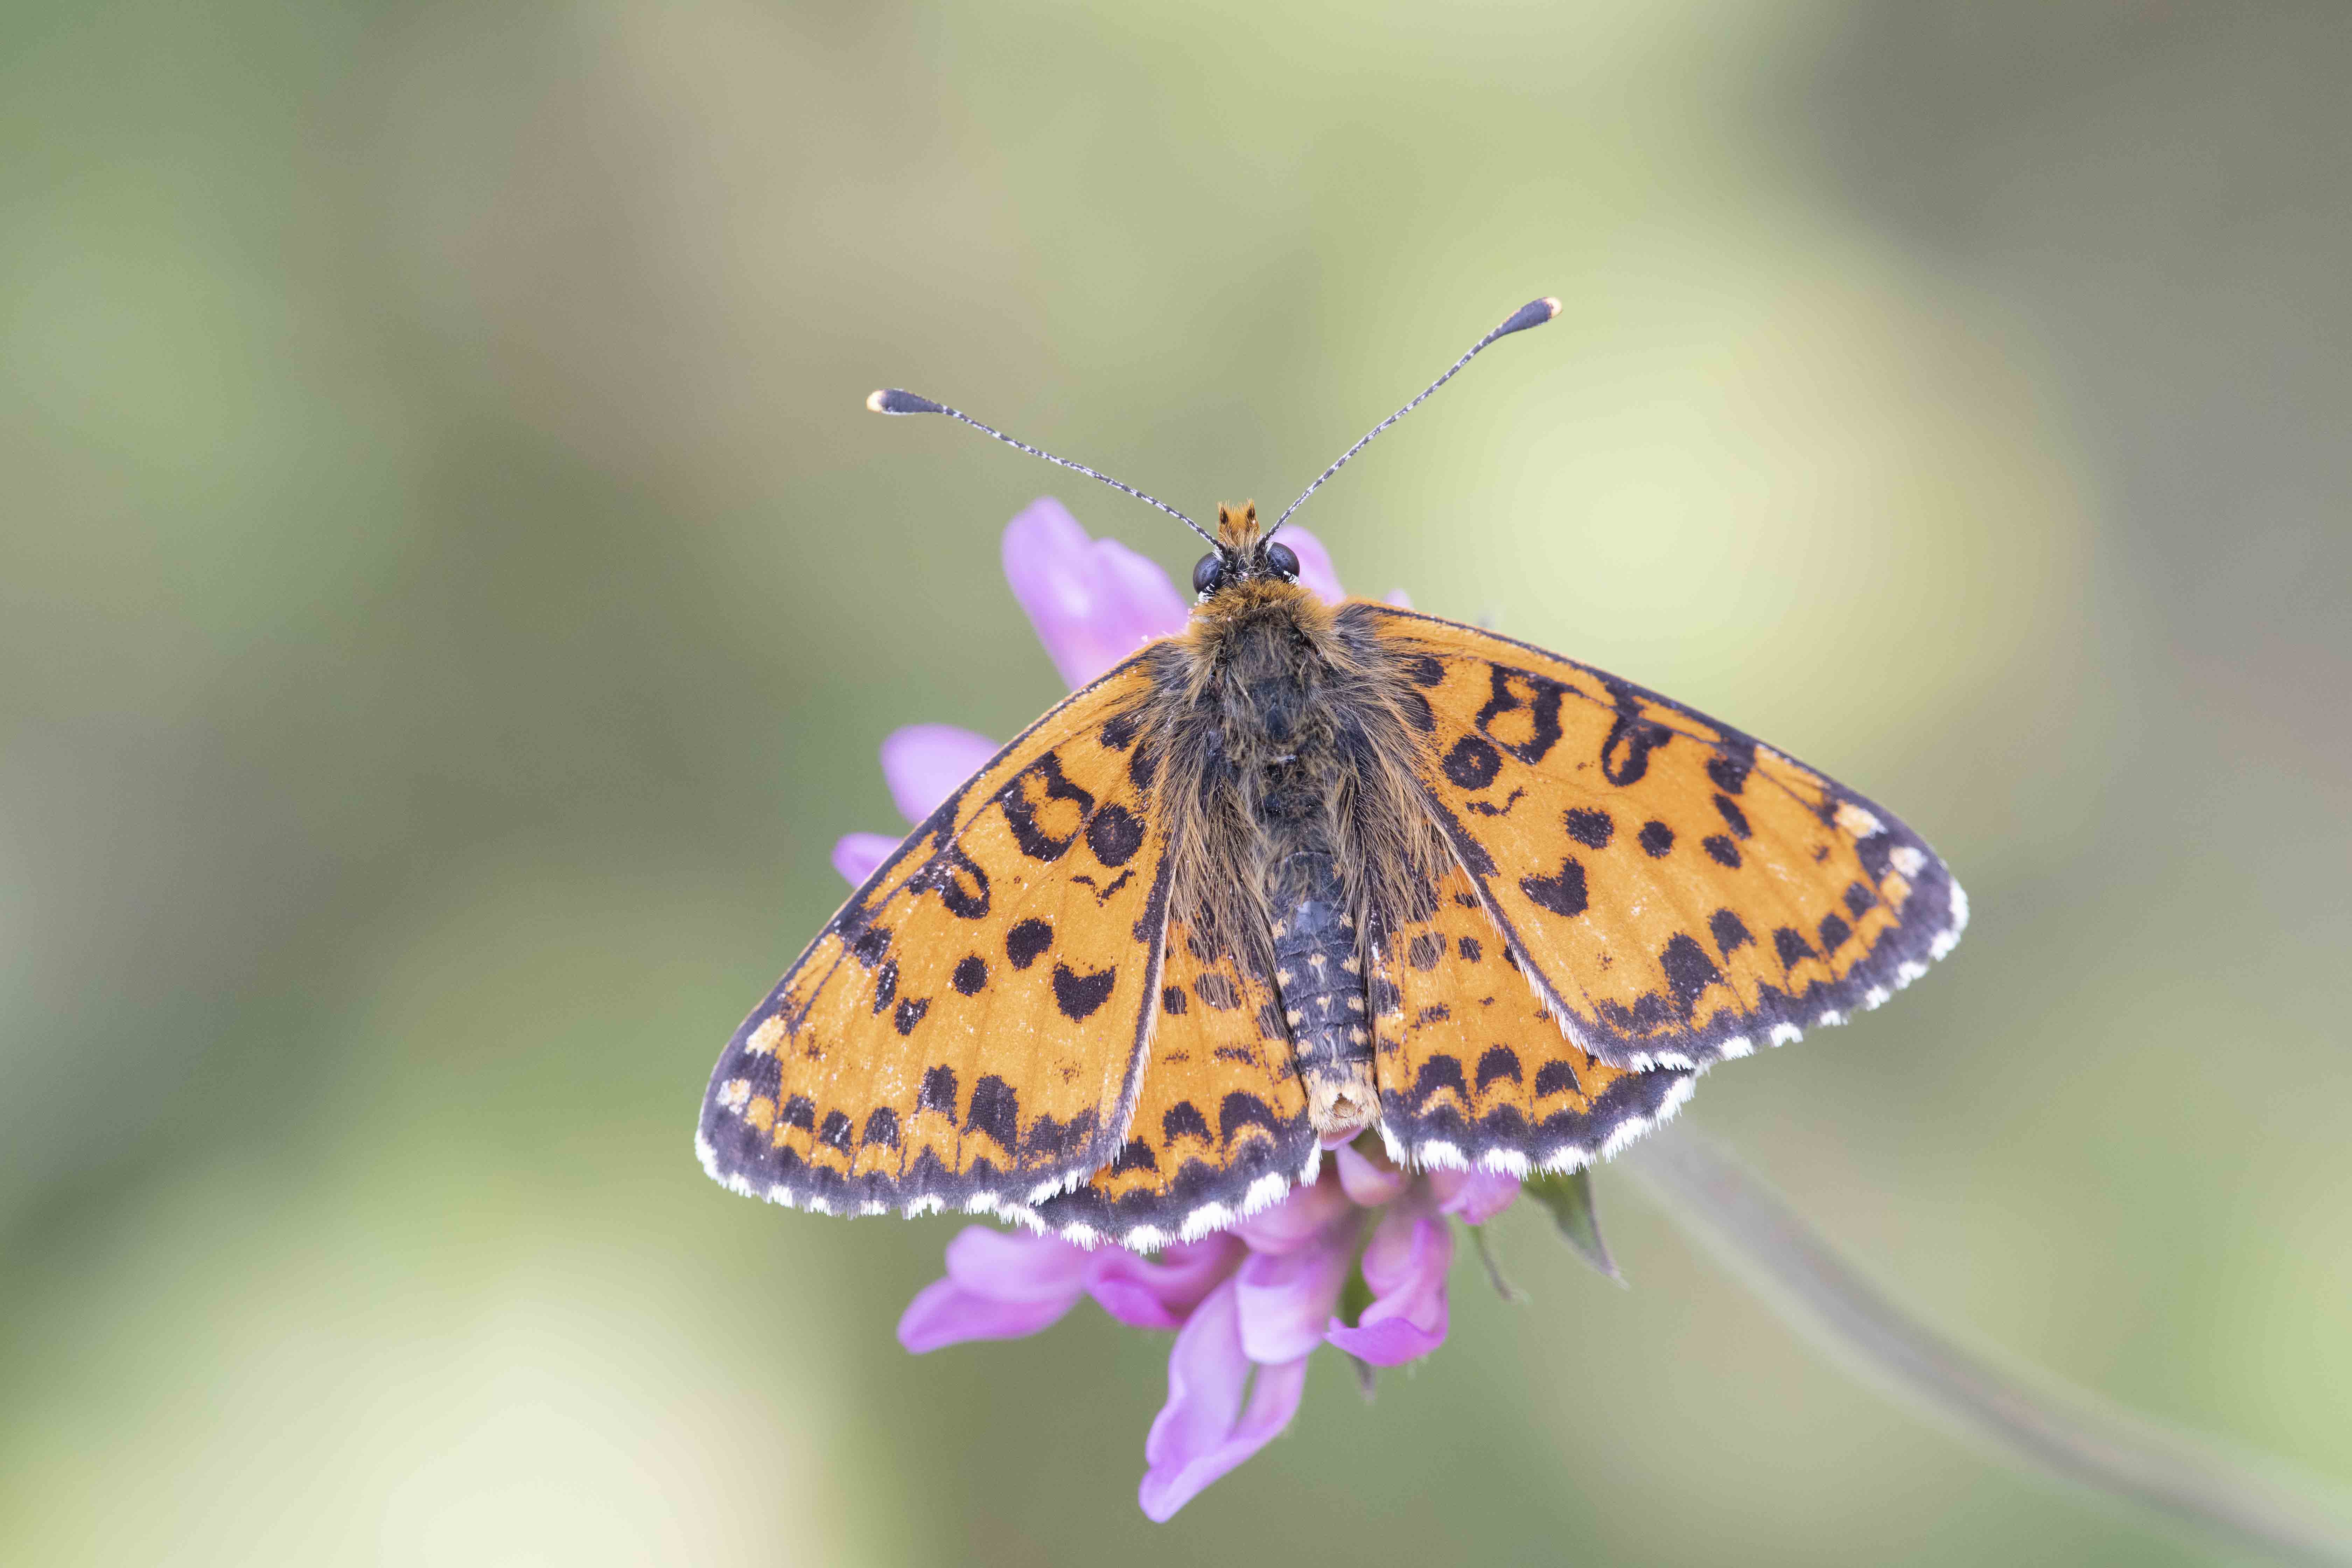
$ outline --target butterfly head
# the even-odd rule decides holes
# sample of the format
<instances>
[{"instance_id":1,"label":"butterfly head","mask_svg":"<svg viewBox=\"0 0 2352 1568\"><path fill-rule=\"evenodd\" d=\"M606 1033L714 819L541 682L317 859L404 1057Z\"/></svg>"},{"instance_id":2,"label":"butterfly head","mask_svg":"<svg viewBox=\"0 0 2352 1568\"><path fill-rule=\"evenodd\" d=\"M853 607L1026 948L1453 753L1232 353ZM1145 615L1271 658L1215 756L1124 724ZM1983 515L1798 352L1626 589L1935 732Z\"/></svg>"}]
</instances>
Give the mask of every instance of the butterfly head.
<instances>
[{"instance_id":1,"label":"butterfly head","mask_svg":"<svg viewBox=\"0 0 2352 1568\"><path fill-rule=\"evenodd\" d=\"M1191 578L1199 603L1205 603L1221 593L1252 582L1296 583L1301 569L1298 558L1288 546L1265 540L1260 532L1255 502L1244 502L1240 506L1220 503L1216 549L1197 561Z\"/></svg>"}]
</instances>

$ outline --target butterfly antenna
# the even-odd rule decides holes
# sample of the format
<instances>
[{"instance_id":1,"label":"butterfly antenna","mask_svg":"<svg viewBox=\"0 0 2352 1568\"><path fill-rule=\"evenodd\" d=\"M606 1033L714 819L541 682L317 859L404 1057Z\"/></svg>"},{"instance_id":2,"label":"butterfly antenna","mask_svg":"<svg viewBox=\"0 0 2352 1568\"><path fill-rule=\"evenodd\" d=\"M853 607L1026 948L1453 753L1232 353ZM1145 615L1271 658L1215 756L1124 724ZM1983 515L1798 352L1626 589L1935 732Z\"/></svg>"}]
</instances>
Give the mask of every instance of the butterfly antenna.
<instances>
[{"instance_id":1,"label":"butterfly antenna","mask_svg":"<svg viewBox=\"0 0 2352 1568\"><path fill-rule=\"evenodd\" d=\"M950 416L1024 453L1087 476L1156 508L1182 521L1214 549L1222 548L1216 539L1188 516L1151 496L1080 463L1068 460L1016 439L949 405L898 389L881 389L870 394L866 403L870 411L891 415L936 414Z\"/></svg>"},{"instance_id":2,"label":"butterfly antenna","mask_svg":"<svg viewBox=\"0 0 2352 1568\"><path fill-rule=\"evenodd\" d=\"M1548 322L1560 313L1560 300L1548 297L1529 302L1477 342L1447 370L1414 398L1371 429L1346 451L1296 499L1264 535L1269 539L1304 502L1375 437L1411 412L1448 382L1485 349L1505 336Z\"/></svg>"}]
</instances>

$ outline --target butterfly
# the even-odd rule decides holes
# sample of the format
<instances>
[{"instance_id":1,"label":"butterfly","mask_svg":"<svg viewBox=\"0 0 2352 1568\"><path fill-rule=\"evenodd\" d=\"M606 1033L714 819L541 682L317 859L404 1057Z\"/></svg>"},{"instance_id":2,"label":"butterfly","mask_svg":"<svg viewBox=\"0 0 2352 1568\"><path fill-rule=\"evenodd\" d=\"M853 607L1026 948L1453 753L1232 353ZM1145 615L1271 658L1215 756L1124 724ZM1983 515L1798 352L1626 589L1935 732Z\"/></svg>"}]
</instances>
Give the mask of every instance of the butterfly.
<instances>
[{"instance_id":1,"label":"butterfly","mask_svg":"<svg viewBox=\"0 0 2352 1568\"><path fill-rule=\"evenodd\" d=\"M1608 673L1481 628L1360 598L1330 606L1299 584L1298 556L1273 536L1313 490L1494 342L1559 313L1547 299L1518 310L1330 467L1267 529L1252 504L1221 506L1214 534L1153 498L908 392L876 392L876 411L942 414L1175 514L1208 541L1186 629L1149 645L1040 717L944 801L858 889L736 1032L713 1071L698 1132L704 1166L732 1190L823 1213L991 1213L1077 1240L1147 1250L1228 1226L1315 1177L1324 1149L1372 1131L1400 1164L1529 1173L1582 1168L1675 1112L1706 1067L1876 1006L1953 948L1968 916L1961 888L1925 841L1876 804L1738 730Z\"/></svg>"}]
</instances>

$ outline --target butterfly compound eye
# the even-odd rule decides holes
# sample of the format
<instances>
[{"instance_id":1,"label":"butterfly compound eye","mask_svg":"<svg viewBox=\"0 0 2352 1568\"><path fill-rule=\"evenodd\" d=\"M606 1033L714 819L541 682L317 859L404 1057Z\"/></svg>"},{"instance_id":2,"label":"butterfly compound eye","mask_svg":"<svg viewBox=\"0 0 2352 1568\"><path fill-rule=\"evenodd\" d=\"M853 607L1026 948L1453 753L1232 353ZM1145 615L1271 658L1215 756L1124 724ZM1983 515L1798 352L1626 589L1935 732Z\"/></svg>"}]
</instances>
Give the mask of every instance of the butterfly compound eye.
<instances>
[{"instance_id":1,"label":"butterfly compound eye","mask_svg":"<svg viewBox=\"0 0 2352 1568\"><path fill-rule=\"evenodd\" d=\"M1196 595L1212 593L1224 579L1224 565L1220 553L1213 552L1203 556L1196 563L1192 574L1192 583Z\"/></svg>"},{"instance_id":2,"label":"butterfly compound eye","mask_svg":"<svg viewBox=\"0 0 2352 1568\"><path fill-rule=\"evenodd\" d=\"M1300 571L1300 563L1295 552L1286 545L1277 542L1268 545L1266 552L1266 560L1271 570L1285 581L1296 582Z\"/></svg>"}]
</instances>

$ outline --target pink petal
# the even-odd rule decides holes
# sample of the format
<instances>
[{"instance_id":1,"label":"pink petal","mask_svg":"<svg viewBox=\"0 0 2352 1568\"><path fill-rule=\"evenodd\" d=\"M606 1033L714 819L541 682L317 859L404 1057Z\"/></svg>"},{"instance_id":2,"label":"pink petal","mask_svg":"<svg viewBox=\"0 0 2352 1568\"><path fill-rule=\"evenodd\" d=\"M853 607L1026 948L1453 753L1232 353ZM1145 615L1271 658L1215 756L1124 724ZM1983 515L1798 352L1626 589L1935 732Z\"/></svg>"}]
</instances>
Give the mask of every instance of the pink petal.
<instances>
[{"instance_id":1,"label":"pink petal","mask_svg":"<svg viewBox=\"0 0 2352 1568\"><path fill-rule=\"evenodd\" d=\"M947 1276L963 1289L1003 1301L1062 1300L1066 1308L1083 1292L1088 1262L1087 1250L1057 1237L1024 1232L1008 1232L976 1224L960 1231L946 1248Z\"/></svg>"},{"instance_id":2,"label":"pink petal","mask_svg":"<svg viewBox=\"0 0 2352 1568\"><path fill-rule=\"evenodd\" d=\"M1359 1360L1376 1367L1395 1366L1427 1356L1442 1345L1446 1334L1443 1326L1433 1331L1423 1330L1402 1318L1392 1318L1351 1328L1333 1318L1324 1335L1331 1344Z\"/></svg>"},{"instance_id":3,"label":"pink petal","mask_svg":"<svg viewBox=\"0 0 2352 1568\"><path fill-rule=\"evenodd\" d=\"M1387 1163L1384 1155L1377 1161L1349 1145L1337 1151L1335 1157L1339 1183L1351 1202L1367 1208L1378 1207L1395 1200L1411 1180L1409 1175Z\"/></svg>"},{"instance_id":4,"label":"pink petal","mask_svg":"<svg viewBox=\"0 0 2352 1568\"><path fill-rule=\"evenodd\" d=\"M1138 1492L1141 1510L1154 1521L1165 1521L1202 1490L1247 1458L1290 1424L1303 1394L1307 1359L1258 1370L1245 1412L1242 1396L1253 1365L1243 1352L1234 1287L1229 1280L1202 1301L1179 1336L1170 1360L1170 1398L1154 1421L1146 1443L1147 1473Z\"/></svg>"},{"instance_id":5,"label":"pink petal","mask_svg":"<svg viewBox=\"0 0 2352 1568\"><path fill-rule=\"evenodd\" d=\"M904 726L887 738L879 750L882 770L898 808L910 824L919 824L969 778L997 753L998 743L966 729L942 724Z\"/></svg>"},{"instance_id":6,"label":"pink petal","mask_svg":"<svg viewBox=\"0 0 2352 1568\"><path fill-rule=\"evenodd\" d=\"M1412 608L1412 601L1406 590L1401 586L1391 590L1385 599L1385 603L1397 607L1408 609Z\"/></svg>"},{"instance_id":7,"label":"pink petal","mask_svg":"<svg viewBox=\"0 0 2352 1568\"><path fill-rule=\"evenodd\" d=\"M1015 516L1005 531L1001 553L1007 580L1066 682L1075 689L1100 675L1150 640L1181 631L1189 614L1183 598L1158 566L1115 541L1093 541L1059 501L1043 497Z\"/></svg>"},{"instance_id":8,"label":"pink petal","mask_svg":"<svg viewBox=\"0 0 2352 1568\"><path fill-rule=\"evenodd\" d=\"M859 832L845 836L835 844L831 858L834 868L853 886L862 886L898 847L898 840L882 835Z\"/></svg>"},{"instance_id":9,"label":"pink petal","mask_svg":"<svg viewBox=\"0 0 2352 1568\"><path fill-rule=\"evenodd\" d=\"M1230 1234L1217 1234L1193 1243L1171 1246L1152 1260L1118 1247L1103 1247L1090 1255L1086 1289L1108 1315L1129 1326L1150 1329L1179 1329L1208 1293L1229 1276L1246 1250Z\"/></svg>"},{"instance_id":10,"label":"pink petal","mask_svg":"<svg viewBox=\"0 0 2352 1568\"><path fill-rule=\"evenodd\" d=\"M952 1279L933 1281L914 1298L899 1321L897 1335L905 1350L919 1354L957 1342L1024 1337L1046 1328L1065 1315L1076 1300L1075 1291L1066 1299L1005 1302L972 1293Z\"/></svg>"},{"instance_id":11,"label":"pink petal","mask_svg":"<svg viewBox=\"0 0 2352 1568\"><path fill-rule=\"evenodd\" d=\"M1295 1251L1317 1242L1329 1226L1353 1207L1336 1180L1327 1178L1296 1189L1278 1205L1238 1224L1234 1230L1255 1252L1275 1254Z\"/></svg>"},{"instance_id":12,"label":"pink petal","mask_svg":"<svg viewBox=\"0 0 2352 1568\"><path fill-rule=\"evenodd\" d=\"M1376 1298L1354 1328L1333 1319L1326 1335L1337 1346L1374 1365L1391 1365L1429 1353L1444 1341L1449 1321L1445 1280L1453 1252L1453 1233L1444 1218L1432 1212L1431 1197L1425 1187L1418 1187L1383 1217L1363 1256L1362 1271Z\"/></svg>"},{"instance_id":13,"label":"pink petal","mask_svg":"<svg viewBox=\"0 0 2352 1568\"><path fill-rule=\"evenodd\" d=\"M1303 526L1285 525L1279 537L1298 557L1301 568L1298 581L1328 604L1338 605L1345 596L1328 550L1319 540Z\"/></svg>"},{"instance_id":14,"label":"pink petal","mask_svg":"<svg viewBox=\"0 0 2352 1568\"><path fill-rule=\"evenodd\" d=\"M1242 1340L1247 1357L1263 1366L1283 1364L1306 1357L1320 1341L1338 1304L1353 1259L1357 1224L1346 1219L1330 1226L1315 1245L1283 1254L1252 1253L1234 1276Z\"/></svg>"},{"instance_id":15,"label":"pink petal","mask_svg":"<svg viewBox=\"0 0 2352 1568\"><path fill-rule=\"evenodd\" d=\"M1433 1170L1427 1173L1441 1214L1458 1216L1469 1225L1483 1225L1511 1205L1522 1190L1518 1177L1498 1173Z\"/></svg>"}]
</instances>

